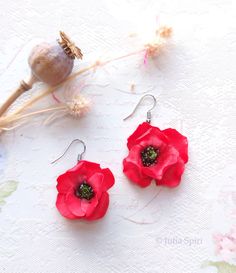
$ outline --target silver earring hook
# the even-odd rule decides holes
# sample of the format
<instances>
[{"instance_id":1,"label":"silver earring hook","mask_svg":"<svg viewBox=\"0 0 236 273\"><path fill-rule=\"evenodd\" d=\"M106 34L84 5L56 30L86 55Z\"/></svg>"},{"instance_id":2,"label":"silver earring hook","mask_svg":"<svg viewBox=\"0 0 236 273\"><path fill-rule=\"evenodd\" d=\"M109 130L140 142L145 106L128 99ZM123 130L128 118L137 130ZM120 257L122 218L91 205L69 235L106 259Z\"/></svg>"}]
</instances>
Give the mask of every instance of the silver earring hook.
<instances>
[{"instance_id":1,"label":"silver earring hook","mask_svg":"<svg viewBox=\"0 0 236 273\"><path fill-rule=\"evenodd\" d=\"M73 143L78 142L82 143L83 145L84 150L83 151L82 153L78 154L77 159L77 161L80 161L81 160L83 155L86 151L86 146L84 142L82 140L78 139L74 139L69 145L61 156L60 156L52 162L50 163L53 164L59 160L65 155L72 145Z\"/></svg>"},{"instance_id":2,"label":"silver earring hook","mask_svg":"<svg viewBox=\"0 0 236 273\"><path fill-rule=\"evenodd\" d=\"M153 100L153 106L147 111L147 115L146 122L150 123L151 121L151 111L155 108L157 101L155 96L151 94L147 94L142 97L141 98L137 104L132 112L125 118L122 120L124 121L128 119L133 116L133 115L136 111L137 109L140 105L143 100L147 97L151 97Z\"/></svg>"}]
</instances>

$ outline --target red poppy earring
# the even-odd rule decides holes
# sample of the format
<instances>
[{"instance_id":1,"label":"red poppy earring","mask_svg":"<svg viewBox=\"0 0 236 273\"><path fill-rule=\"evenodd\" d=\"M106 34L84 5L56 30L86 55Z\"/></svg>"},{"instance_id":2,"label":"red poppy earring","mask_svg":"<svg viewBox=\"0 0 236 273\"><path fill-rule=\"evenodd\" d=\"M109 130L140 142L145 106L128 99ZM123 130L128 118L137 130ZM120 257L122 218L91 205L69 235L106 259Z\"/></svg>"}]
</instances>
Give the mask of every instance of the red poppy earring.
<instances>
[{"instance_id":1,"label":"red poppy earring","mask_svg":"<svg viewBox=\"0 0 236 273\"><path fill-rule=\"evenodd\" d=\"M78 163L72 169L68 170L57 178L57 189L58 193L56 202L56 206L61 215L69 219L77 219L96 220L102 218L106 214L109 203L109 197L107 190L114 185L114 177L109 168L102 169L99 164L83 160L82 157L86 150L86 145L81 139L74 139L63 154L59 158L51 163L54 163L63 157L69 149L73 143L78 142L82 143L84 149L82 153L77 156Z\"/></svg>"},{"instance_id":2,"label":"red poppy earring","mask_svg":"<svg viewBox=\"0 0 236 273\"><path fill-rule=\"evenodd\" d=\"M147 120L138 126L132 135L128 137L127 144L129 152L128 156L123 161L123 172L131 181L142 187L146 187L150 185L151 181L155 180L156 184L161 186L174 187L178 186L181 181L181 177L184 171L185 165L188 160L188 143L187 138L174 129L170 128L163 130L161 130L157 127L150 125L151 119L151 112L156 105L156 99L151 93L143 96L131 114L123 120L126 120L133 115L144 98L149 97L153 99L154 103L151 109L147 113Z\"/></svg>"}]
</instances>

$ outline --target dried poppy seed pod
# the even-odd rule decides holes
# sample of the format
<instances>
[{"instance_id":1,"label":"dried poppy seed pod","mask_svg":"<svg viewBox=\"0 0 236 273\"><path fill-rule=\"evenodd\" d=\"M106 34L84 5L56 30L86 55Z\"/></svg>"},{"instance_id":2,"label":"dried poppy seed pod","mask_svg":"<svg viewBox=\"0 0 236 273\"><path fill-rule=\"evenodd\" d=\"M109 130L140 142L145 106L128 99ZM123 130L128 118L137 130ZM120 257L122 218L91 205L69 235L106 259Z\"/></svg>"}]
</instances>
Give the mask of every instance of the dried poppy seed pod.
<instances>
[{"instance_id":1,"label":"dried poppy seed pod","mask_svg":"<svg viewBox=\"0 0 236 273\"><path fill-rule=\"evenodd\" d=\"M67 78L67 77L71 72L73 68L74 62L75 57L82 58L82 54L80 49L76 47L64 33L60 31L61 40L58 40L58 43L48 43L44 42L34 47L29 57L28 61L32 71L32 73L38 80L48 84L54 86L60 83Z\"/></svg>"},{"instance_id":2,"label":"dried poppy seed pod","mask_svg":"<svg viewBox=\"0 0 236 273\"><path fill-rule=\"evenodd\" d=\"M54 86L60 83L67 78L67 77L71 72L73 68L75 58L79 58L82 59L82 55L81 51L68 37L64 32L60 32L61 39L56 43L52 43L52 44L44 42L34 47L29 57L28 61L31 68L31 75L28 81L21 81L19 86L10 96L6 101L0 108L0 116L2 116L18 97L28 90L30 90L35 82L40 81L49 84L50 86Z\"/></svg>"}]
</instances>

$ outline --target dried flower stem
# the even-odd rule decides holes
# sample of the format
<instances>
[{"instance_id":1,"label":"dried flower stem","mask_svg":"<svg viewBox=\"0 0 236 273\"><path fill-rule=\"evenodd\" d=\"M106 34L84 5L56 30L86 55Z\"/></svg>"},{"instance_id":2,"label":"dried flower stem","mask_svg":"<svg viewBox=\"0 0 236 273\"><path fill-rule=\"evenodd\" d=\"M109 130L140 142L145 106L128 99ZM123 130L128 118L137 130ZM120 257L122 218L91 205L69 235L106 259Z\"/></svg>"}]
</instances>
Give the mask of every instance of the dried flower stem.
<instances>
[{"instance_id":1,"label":"dried flower stem","mask_svg":"<svg viewBox=\"0 0 236 273\"><path fill-rule=\"evenodd\" d=\"M36 81L35 77L33 76L31 76L29 80L26 82L22 80L19 86L1 106L0 109L0 116L2 116L10 106L11 105L16 101L18 97L19 97L25 92L31 89L33 85Z\"/></svg>"}]
</instances>

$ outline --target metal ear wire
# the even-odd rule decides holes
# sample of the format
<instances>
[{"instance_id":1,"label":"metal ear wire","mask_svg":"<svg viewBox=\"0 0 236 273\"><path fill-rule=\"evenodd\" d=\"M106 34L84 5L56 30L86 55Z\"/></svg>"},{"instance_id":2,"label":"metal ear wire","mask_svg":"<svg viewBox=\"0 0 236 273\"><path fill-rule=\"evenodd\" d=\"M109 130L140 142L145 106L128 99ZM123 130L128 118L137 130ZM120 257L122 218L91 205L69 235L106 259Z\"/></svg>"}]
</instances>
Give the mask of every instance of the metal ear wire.
<instances>
[{"instance_id":1,"label":"metal ear wire","mask_svg":"<svg viewBox=\"0 0 236 273\"><path fill-rule=\"evenodd\" d=\"M155 108L157 101L154 95L150 94L147 94L142 97L141 98L137 104L132 112L125 118L122 120L124 121L128 119L133 116L133 115L136 111L139 106L143 100L144 99L147 97L151 97L153 100L153 106L147 111L147 115L146 122L150 123L151 121L151 111Z\"/></svg>"},{"instance_id":2,"label":"metal ear wire","mask_svg":"<svg viewBox=\"0 0 236 273\"><path fill-rule=\"evenodd\" d=\"M78 154L77 159L77 161L80 161L81 160L83 155L86 151L86 146L84 142L82 140L78 139L74 139L69 145L61 156L60 156L52 162L50 163L53 164L59 160L65 155L72 145L73 143L78 142L82 143L83 145L84 150L83 151L82 153Z\"/></svg>"}]
</instances>

